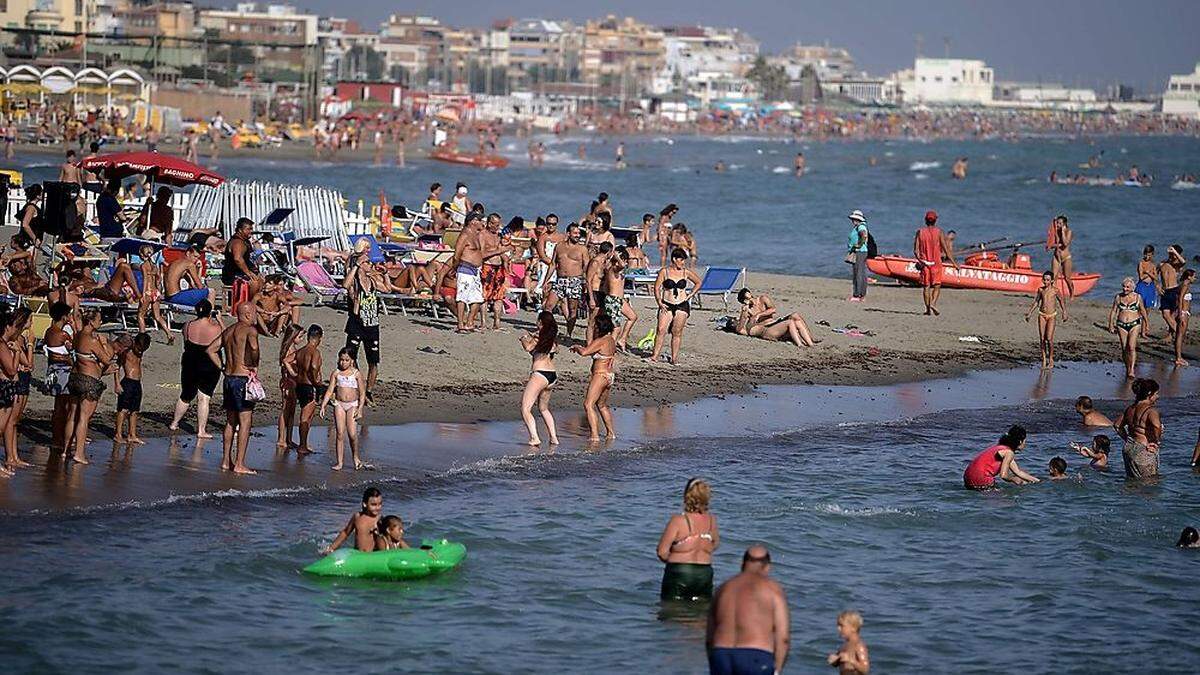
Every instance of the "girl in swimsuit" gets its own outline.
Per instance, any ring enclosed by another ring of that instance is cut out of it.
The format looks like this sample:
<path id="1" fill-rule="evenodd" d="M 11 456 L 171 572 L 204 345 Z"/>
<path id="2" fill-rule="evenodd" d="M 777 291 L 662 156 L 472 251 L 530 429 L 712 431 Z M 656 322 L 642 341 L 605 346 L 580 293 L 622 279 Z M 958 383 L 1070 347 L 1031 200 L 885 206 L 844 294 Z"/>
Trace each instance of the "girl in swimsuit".
<path id="1" fill-rule="evenodd" d="M 673 203 L 668 205 L 660 212 L 656 236 L 660 257 L 660 267 L 667 267 L 667 257 L 668 247 L 672 226 L 671 221 L 678 211 L 678 207 Z"/>
<path id="2" fill-rule="evenodd" d="M 524 350 L 530 354 L 532 359 L 531 372 L 524 389 L 521 405 L 521 414 L 529 434 L 528 445 L 537 446 L 541 443 L 533 413 L 533 406 L 537 405 L 546 426 L 551 446 L 559 443 L 554 418 L 549 407 L 551 390 L 558 376 L 553 361 L 556 351 L 556 342 L 558 335 L 558 325 L 552 313 L 544 310 L 538 314 L 537 322 L 538 326 L 537 333 L 527 333 L 520 336 L 519 340 Z"/>
<path id="3" fill-rule="evenodd" d="M 1052 263 L 1052 269 L 1055 278 L 1063 278 L 1065 282 L 1067 291 L 1069 297 L 1074 295 L 1074 286 L 1072 278 L 1073 265 L 1070 247 L 1073 239 L 1073 235 L 1069 226 L 1067 216 L 1059 215 L 1054 220 L 1055 235 L 1054 242 L 1054 251 Z"/>
<path id="4" fill-rule="evenodd" d="M 0 310 L 0 362 L 0 435 L 3 441 L 5 452 L 4 469 L 0 471 L 0 476 L 7 477 L 13 475 L 16 469 L 29 466 L 19 458 L 16 449 L 15 436 L 14 405 L 18 359 L 14 343 L 16 337 L 14 319 L 6 304 Z M 13 430 L 10 439 L 9 428 Z"/>
<path id="5" fill-rule="evenodd" d="M 1062 319 L 1065 323 L 1068 318 L 1063 298 L 1059 294 L 1054 283 L 1054 276 L 1052 272 L 1047 271 L 1042 274 L 1042 286 L 1038 289 L 1033 302 L 1025 317 L 1028 323 L 1036 310 L 1039 314 L 1038 326 L 1043 370 L 1054 368 L 1054 347 L 1053 340 L 1058 309 L 1062 310 Z"/>
<path id="6" fill-rule="evenodd" d="M 338 368 L 331 373 L 326 391 L 320 407 L 320 418 L 326 419 L 325 411 L 330 402 L 334 402 L 334 415 L 336 431 L 335 450 L 336 463 L 332 467 L 335 472 L 343 468 L 344 449 L 348 438 L 355 470 L 370 468 L 359 458 L 358 424 L 365 406 L 366 385 L 362 374 L 350 349 L 344 348 L 338 353 Z"/>
<path id="7" fill-rule="evenodd" d="M 712 594 L 712 555 L 719 544 L 719 531 L 716 517 L 710 511 L 711 488 L 707 482 L 698 478 L 693 478 L 686 483 L 683 499 L 683 512 L 672 516 L 663 531 L 657 547 L 657 556 L 666 564 L 663 575 L 660 596 L 664 600 L 692 600 L 709 598 Z"/>
<path id="8" fill-rule="evenodd" d="M 1174 343 L 1175 357 L 1175 366 L 1187 366 L 1188 362 L 1182 358 L 1182 350 L 1185 339 L 1189 321 L 1191 296 L 1190 289 L 1196 274 L 1194 269 L 1186 269 L 1180 276 L 1178 289 L 1179 295 L 1176 317 L 1176 327 Z"/>
<path id="9" fill-rule="evenodd" d="M 16 309 L 13 313 L 13 327 L 14 337 L 12 344 L 17 361 L 16 387 L 10 424 L 14 448 L 16 443 L 16 430 L 26 408 L 31 387 L 34 350 L 33 352 L 34 341 L 30 334 L 32 312 L 26 305 Z M 18 463 L 22 463 L 18 458 Z"/>
<path id="10" fill-rule="evenodd" d="M 1148 314 L 1142 296 L 1136 292 L 1133 279 L 1128 277 L 1123 280 L 1122 291 L 1115 296 L 1108 318 L 1108 330 L 1118 336 L 1126 369 L 1126 379 L 1133 379 L 1137 356 L 1138 337 L 1146 337 L 1148 330 Z"/>
<path id="11" fill-rule="evenodd" d="M 1117 433 L 1124 440 L 1123 457 L 1127 478 L 1132 479 L 1143 479 L 1157 476 L 1159 472 L 1159 461 L 1158 450 L 1163 431 L 1163 427 L 1159 413 L 1154 407 L 1159 397 L 1159 385 L 1154 379 L 1135 379 L 1131 386 L 1136 399 L 1134 404 L 1126 408 L 1114 423 Z"/>
<path id="12" fill-rule="evenodd" d="M 657 362 L 660 356 L 664 335 L 670 332 L 670 345 L 671 353 L 669 363 L 677 364 L 682 338 L 691 310 L 690 300 L 698 290 L 701 282 L 699 277 L 685 265 L 689 256 L 683 249 L 677 248 L 671 254 L 671 266 L 659 270 L 654 287 L 654 293 L 658 306 L 658 320 L 650 362 Z M 691 292 L 687 290 L 690 281 L 692 288 Z"/>
<path id="13" fill-rule="evenodd" d="M 612 335 L 614 328 L 612 320 L 607 313 L 601 312 L 595 319 L 592 339 L 586 347 L 572 346 L 571 351 L 582 356 L 592 357 L 591 374 L 584 402 L 584 409 L 590 429 L 590 440 L 597 443 L 600 439 L 599 432 L 599 423 L 601 419 L 606 429 L 606 440 L 616 439 L 611 410 L 608 404 L 610 393 L 615 380 L 614 370 L 616 349 L 616 342 Z"/>
<path id="14" fill-rule="evenodd" d="M 1154 259 L 1155 247 L 1149 244 L 1144 247 L 1142 258 L 1137 265 L 1137 282 L 1134 290 L 1141 295 L 1143 303 L 1147 310 L 1152 309 L 1157 305 L 1158 297 L 1156 280 L 1157 276 L 1157 266 Z"/>
<path id="15" fill-rule="evenodd" d="M 73 364 L 71 357 L 72 349 L 72 332 L 71 323 L 74 311 L 64 302 L 55 302 L 50 305 L 51 324 L 46 330 L 43 336 L 43 347 L 47 360 L 47 368 L 41 392 L 54 397 L 54 405 L 52 415 L 52 434 L 50 446 L 55 449 L 65 448 L 69 421 L 73 415 L 67 383 Z"/>

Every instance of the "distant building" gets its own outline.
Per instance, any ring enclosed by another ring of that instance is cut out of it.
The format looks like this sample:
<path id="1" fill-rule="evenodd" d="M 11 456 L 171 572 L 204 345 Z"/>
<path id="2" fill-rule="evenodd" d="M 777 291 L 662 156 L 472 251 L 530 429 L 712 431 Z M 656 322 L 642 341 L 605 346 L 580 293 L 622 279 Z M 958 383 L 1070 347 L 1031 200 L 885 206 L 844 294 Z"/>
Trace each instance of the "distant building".
<path id="1" fill-rule="evenodd" d="M 354 80 L 376 80 L 388 75 L 384 62 L 384 56 L 377 51 L 380 37 L 377 33 L 366 33 L 356 21 L 337 17 L 322 17 L 318 24 L 318 43 L 321 47 L 322 60 L 322 73 L 325 81 Z M 378 59 L 377 72 L 373 72 L 371 60 L 373 51 L 374 58 Z"/>
<path id="2" fill-rule="evenodd" d="M 805 45 L 798 43 L 784 52 L 767 58 L 768 65 L 783 67 L 793 85 L 799 83 L 805 67 L 812 67 L 820 81 L 858 75 L 853 57 L 847 49 L 825 45 Z"/>
<path id="3" fill-rule="evenodd" d="M 868 105 L 893 105 L 898 103 L 898 86 L 895 80 L 889 78 L 847 75 L 823 80 L 820 83 L 822 91 L 825 96 L 837 96 L 858 103 Z"/>
<path id="4" fill-rule="evenodd" d="M 663 32 L 629 17 L 619 19 L 611 15 L 601 20 L 587 22 L 584 28 L 581 73 L 583 81 L 624 97 L 649 89 L 656 74 L 661 71 L 665 62 Z"/>
<path id="5" fill-rule="evenodd" d="M 723 29 L 695 26 L 663 27 L 664 65 L 651 84 L 651 92 L 660 95 L 672 92 L 682 93 L 697 99 L 705 106 L 715 98 L 740 97 L 746 96 L 750 88 L 744 76 L 758 54 L 759 45 L 756 41 L 735 29 Z"/>
<path id="6" fill-rule="evenodd" d="M 135 3 L 128 0 L 113 0 L 109 5 L 112 9 L 112 16 L 119 34 L 134 37 L 145 37 L 154 36 L 172 38 L 193 37 L 196 31 L 195 17 L 197 12 L 191 3 L 183 2 L 169 2 L 150 4 Z"/>
<path id="7" fill-rule="evenodd" d="M 316 14 L 300 13 L 294 6 L 281 4 L 260 5 L 256 3 L 239 3 L 234 10 L 201 9 L 199 13 L 199 23 L 204 30 L 221 39 L 295 46 L 311 46 L 317 44 L 318 18 Z"/>
<path id="8" fill-rule="evenodd" d="M 86 27 L 86 16 L 84 0 L 0 0 L 0 25 L 8 27 L 75 32 L 83 32 Z"/>
<path id="9" fill-rule="evenodd" d="M 997 102 L 1009 102 L 1054 107 L 1060 104 L 1072 103 L 1077 104 L 1088 104 L 1097 102 L 1098 98 L 1094 90 L 1083 88 L 1068 88 L 1058 83 L 1033 83 L 1003 82 L 996 85 L 993 91 L 993 99 Z"/>
<path id="10" fill-rule="evenodd" d="M 904 101 L 911 104 L 957 105 L 986 105 L 992 101 L 994 83 L 993 70 L 980 60 L 933 58 L 917 58 L 914 64 L 912 90 L 904 89 Z"/>
<path id="11" fill-rule="evenodd" d="M 528 18 L 515 21 L 505 27 L 508 37 L 508 76 L 512 86 L 519 88 L 547 82 L 562 82 L 577 81 L 580 75 L 583 39 L 583 29 L 567 21 L 552 20 L 537 18 Z"/>
<path id="12" fill-rule="evenodd" d="M 1180 75 L 1172 75 L 1162 98 L 1162 111 L 1164 115 L 1172 115 L 1190 117 L 1200 119 L 1200 63 L 1197 64 L 1193 73 Z"/>

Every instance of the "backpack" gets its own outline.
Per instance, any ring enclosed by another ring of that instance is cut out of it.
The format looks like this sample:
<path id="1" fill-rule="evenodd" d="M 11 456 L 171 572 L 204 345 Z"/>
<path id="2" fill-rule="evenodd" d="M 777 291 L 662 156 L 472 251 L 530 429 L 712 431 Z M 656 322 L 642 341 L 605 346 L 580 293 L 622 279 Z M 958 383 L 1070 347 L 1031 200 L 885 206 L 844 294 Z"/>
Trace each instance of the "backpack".
<path id="1" fill-rule="evenodd" d="M 878 247 L 874 237 L 868 229 L 867 250 L 867 257 L 869 260 L 878 256 Z"/>

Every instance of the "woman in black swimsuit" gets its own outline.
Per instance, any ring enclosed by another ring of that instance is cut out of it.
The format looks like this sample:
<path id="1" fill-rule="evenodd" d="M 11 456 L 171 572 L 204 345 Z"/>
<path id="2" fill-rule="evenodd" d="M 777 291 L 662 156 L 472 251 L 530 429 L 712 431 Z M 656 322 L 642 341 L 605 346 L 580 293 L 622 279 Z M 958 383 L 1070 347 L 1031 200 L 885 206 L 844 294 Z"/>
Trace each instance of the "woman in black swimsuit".
<path id="1" fill-rule="evenodd" d="M 532 357 L 531 373 L 525 387 L 521 405 L 521 413 L 530 437 L 529 445 L 536 446 L 541 444 L 533 414 L 533 407 L 536 403 L 546 424 L 551 446 L 559 443 L 554 419 L 549 407 L 551 390 L 558 376 L 553 361 L 556 351 L 556 342 L 558 334 L 558 325 L 551 312 L 541 311 L 537 318 L 538 330 L 536 334 L 528 333 L 520 336 L 521 345 Z"/>
<path id="2" fill-rule="evenodd" d="M 221 372 L 207 355 L 207 348 L 222 335 L 224 327 L 220 320 L 212 315 L 213 309 L 209 300 L 202 300 L 195 305 L 197 318 L 187 323 L 182 330 L 183 340 L 183 351 L 181 357 L 181 393 L 175 405 L 174 415 L 169 429 L 176 432 L 193 399 L 197 399 L 197 437 L 202 439 L 213 437 L 207 431 L 210 400 L 221 377 Z"/>
<path id="3" fill-rule="evenodd" d="M 691 311 L 690 300 L 699 289 L 701 281 L 694 271 L 687 267 L 688 253 L 680 247 L 672 251 L 670 258 L 670 266 L 660 269 L 654 285 L 654 293 L 658 306 L 658 320 L 650 362 L 657 362 L 660 357 L 664 335 L 670 333 L 670 364 L 677 364 L 684 330 Z M 692 290 L 687 290 L 690 281 Z"/>

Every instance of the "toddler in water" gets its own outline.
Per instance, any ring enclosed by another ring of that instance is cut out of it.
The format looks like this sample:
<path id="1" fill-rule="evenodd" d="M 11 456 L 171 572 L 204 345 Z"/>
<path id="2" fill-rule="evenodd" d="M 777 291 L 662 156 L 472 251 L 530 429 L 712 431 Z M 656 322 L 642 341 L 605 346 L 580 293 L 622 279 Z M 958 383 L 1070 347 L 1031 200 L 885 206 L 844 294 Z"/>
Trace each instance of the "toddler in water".
<path id="1" fill-rule="evenodd" d="M 358 456 L 358 422 L 361 418 L 365 404 L 365 385 L 363 376 L 357 365 L 352 352 L 344 347 L 339 353 L 337 369 L 332 372 L 320 409 L 320 418 L 325 419 L 326 406 L 333 400 L 336 431 L 335 451 L 337 460 L 332 469 L 341 471 L 343 464 L 344 448 L 348 439 L 355 470 L 369 468 Z"/>
<path id="2" fill-rule="evenodd" d="M 403 540 L 404 528 L 402 519 L 395 515 L 388 515 L 379 521 L 375 538 L 375 550 L 387 550 L 412 548 Z"/>
<path id="3" fill-rule="evenodd" d="M 1081 417 L 1081 423 L 1085 426 L 1111 428 L 1113 425 L 1113 421 L 1103 414 L 1095 410 L 1092 399 L 1088 396 L 1081 396 L 1076 399 L 1075 410 Z"/>
<path id="4" fill-rule="evenodd" d="M 322 554 L 328 554 L 337 549 L 353 534 L 356 548 L 361 551 L 368 552 L 375 550 L 376 542 L 376 536 L 382 510 L 383 500 L 381 491 L 375 487 L 369 487 L 364 491 L 360 511 L 353 515 L 331 544 L 322 550 Z"/>
<path id="5" fill-rule="evenodd" d="M 123 353 L 120 358 L 124 376 L 114 387 L 118 395 L 116 421 L 114 439 L 115 443 L 143 444 L 144 440 L 139 437 L 137 431 L 137 424 L 143 396 L 142 383 L 142 359 L 151 344 L 151 339 L 149 333 L 141 332 L 134 338 L 132 347 Z M 126 422 L 128 422 L 128 434 L 123 433 Z"/>
<path id="6" fill-rule="evenodd" d="M 1049 463 L 1049 476 L 1051 480 L 1062 480 L 1066 479 L 1067 463 L 1062 457 L 1053 457 Z"/>
<path id="7" fill-rule="evenodd" d="M 1111 441 L 1107 435 L 1100 434 L 1095 436 L 1091 447 L 1076 443 L 1072 443 L 1071 448 L 1075 450 L 1081 455 L 1091 459 L 1090 466 L 1099 470 L 1106 470 L 1108 467 L 1108 455 L 1111 445 Z"/>
<path id="8" fill-rule="evenodd" d="M 864 620 L 858 611 L 848 610 L 839 614 L 837 620 L 837 630 L 844 641 L 841 649 L 837 652 L 829 654 L 826 661 L 830 666 L 837 667 L 841 675 L 865 675 L 869 674 L 870 665 L 867 647 L 859 635 Z"/>

